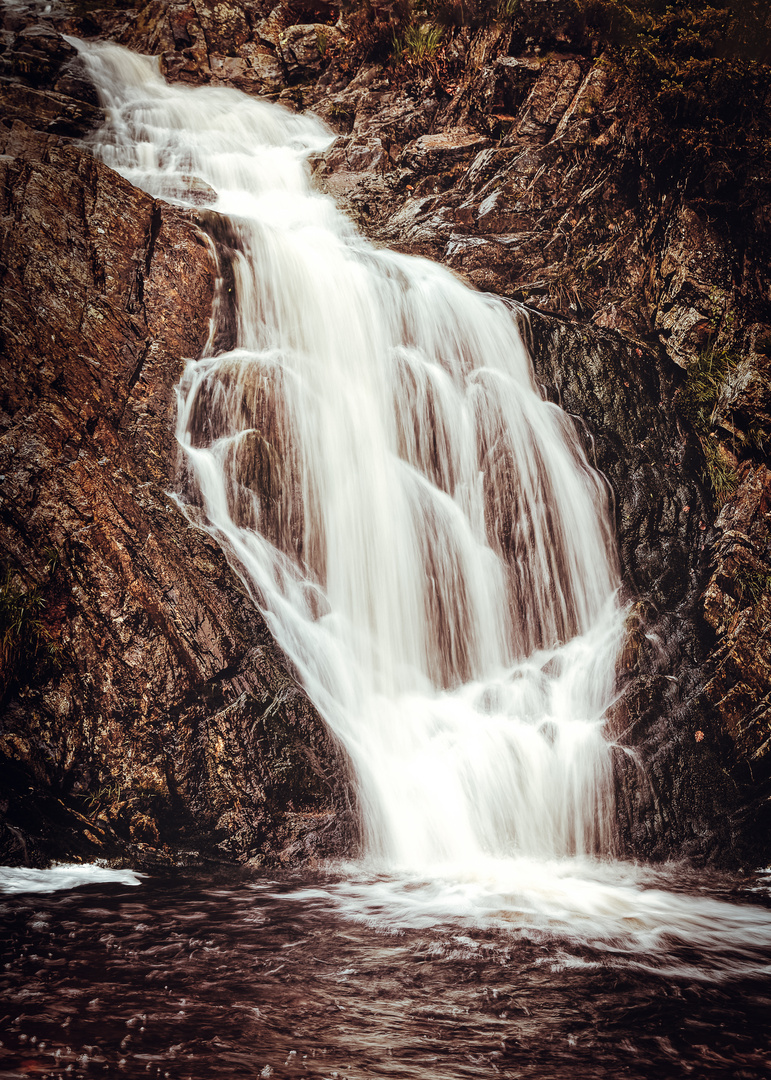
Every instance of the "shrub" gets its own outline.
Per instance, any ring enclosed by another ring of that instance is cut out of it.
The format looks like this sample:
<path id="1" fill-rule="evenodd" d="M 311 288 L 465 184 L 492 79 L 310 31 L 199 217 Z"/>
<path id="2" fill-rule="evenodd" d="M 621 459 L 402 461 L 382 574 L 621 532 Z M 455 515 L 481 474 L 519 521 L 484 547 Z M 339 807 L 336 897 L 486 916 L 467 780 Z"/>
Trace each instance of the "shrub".
<path id="1" fill-rule="evenodd" d="M 588 26 L 610 49 L 616 68 L 629 79 L 644 101 L 648 102 L 663 125 L 659 140 L 663 163 L 676 154 L 706 161 L 719 150 L 761 154 L 767 152 L 767 104 L 771 55 L 771 10 L 766 0 L 693 0 L 678 4 L 661 0 L 575 0 Z"/>

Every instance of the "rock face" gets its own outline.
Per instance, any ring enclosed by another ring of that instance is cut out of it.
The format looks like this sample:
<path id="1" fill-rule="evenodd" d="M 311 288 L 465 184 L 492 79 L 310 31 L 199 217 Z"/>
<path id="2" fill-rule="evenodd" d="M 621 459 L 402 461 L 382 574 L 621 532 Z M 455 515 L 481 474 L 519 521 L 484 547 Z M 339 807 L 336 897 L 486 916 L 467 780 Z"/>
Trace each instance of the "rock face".
<path id="1" fill-rule="evenodd" d="M 2 747 L 15 777 L 5 839 L 8 851 L 35 847 L 16 822 L 34 812 L 53 829 L 54 808 L 87 818 L 93 844 L 187 845 L 244 858 L 290 859 L 338 850 L 355 836 L 345 764 L 271 643 L 262 622 L 216 548 L 187 524 L 170 498 L 171 394 L 183 362 L 201 349 L 212 289 L 211 266 L 193 218 L 137 192 L 59 136 L 78 136 L 99 118 L 97 103 L 56 30 L 104 36 L 158 56 L 168 78 L 227 85 L 316 109 L 341 135 L 315 165 L 316 178 L 374 239 L 443 261 L 476 285 L 516 301 L 544 391 L 575 416 L 593 458 L 613 487 L 630 632 L 619 672 L 624 692 L 611 718 L 616 737 L 646 762 L 646 776 L 621 754 L 618 778 L 625 851 L 665 857 L 674 851 L 725 862 L 767 857 L 771 754 L 769 482 L 771 311 L 771 173 L 758 168 L 734 190 L 716 162 L 696 194 L 681 177 L 660 175 L 643 103 L 633 101 L 560 0 L 521 0 L 515 21 L 474 31 L 466 27 L 445 34 L 443 66 L 350 65 L 355 28 L 326 3 L 153 2 L 134 11 L 59 12 L 47 29 L 8 14 L 0 89 L 6 103 L 3 320 L 8 371 L 3 401 L 3 495 L 0 539 L 7 561 L 27 587 L 40 586 L 44 623 L 61 643 L 58 657 L 38 655 L 5 692 Z"/>
<path id="2" fill-rule="evenodd" d="M 550 397 L 576 418 L 592 461 L 606 476 L 613 490 L 624 594 L 628 606 L 627 639 L 619 670 L 620 696 L 608 719 L 615 740 L 634 754 L 620 753 L 616 757 L 621 850 L 632 856 L 667 857 L 673 850 L 692 857 L 725 861 L 745 850 L 746 842 L 738 815 L 741 803 L 725 769 L 734 759 L 731 744 L 702 684 L 710 661 L 707 639 L 698 615 L 712 537 L 710 500 L 699 477 L 700 448 L 694 436 L 682 430 L 673 411 L 662 406 L 672 398 L 680 373 L 664 356 L 613 332 L 595 330 L 532 312 L 523 321 L 536 371 Z"/>
<path id="3" fill-rule="evenodd" d="M 727 730 L 751 765 L 762 765 L 771 750 L 771 642 L 769 635 L 771 620 L 771 471 L 764 465 L 748 464 L 743 467 L 737 493 L 722 509 L 717 520 L 718 538 L 712 552 L 713 572 L 704 595 L 705 619 L 716 635 L 715 664 L 705 691 L 713 702 Z"/>
<path id="4" fill-rule="evenodd" d="M 363 229 L 382 242 L 445 262 L 477 286 L 526 305 L 535 366 L 548 394 L 581 420 L 590 452 L 614 488 L 623 579 L 630 604 L 630 635 L 621 677 L 626 691 L 613 719 L 621 742 L 637 748 L 649 771 L 643 782 L 634 769 L 621 768 L 619 791 L 628 812 L 624 836 L 631 852 L 663 855 L 675 849 L 699 857 L 762 858 L 770 845 L 764 808 L 771 792 L 771 750 L 768 705 L 771 683 L 764 653 L 770 580 L 762 562 L 769 521 L 758 509 L 758 468 L 763 474 L 771 430 L 768 420 L 771 234 L 765 216 L 771 173 L 759 169 L 728 197 L 716 163 L 699 190 L 688 195 L 687 177 L 660 176 L 650 153 L 645 108 L 630 99 L 595 49 L 571 34 L 555 1 L 542 28 L 545 57 L 523 46 L 523 35 L 494 26 L 456 43 L 466 62 L 441 85 L 394 79 L 375 66 L 332 95 L 326 89 L 315 105 L 333 124 L 344 116 L 345 130 L 316 165 L 319 184 L 342 200 Z M 737 542 L 729 522 L 737 519 L 752 533 L 756 563 L 726 556 Z M 537 4 L 522 2 L 523 19 L 532 19 Z M 743 617 L 735 614 L 738 595 L 745 595 Z"/>
<path id="5" fill-rule="evenodd" d="M 174 481 L 173 390 L 187 358 L 198 356 L 206 339 L 214 282 L 209 250 L 193 217 L 146 196 L 79 148 L 15 120 L 0 138 L 3 303 L 0 326 L 4 372 L 0 402 L 0 552 L 12 582 L 39 589 L 47 652 L 14 658 L 14 671 L 4 671 L 0 733 L 6 825 L 0 830 L 0 861 L 40 860 L 50 855 L 128 853 L 133 863 L 149 858 L 235 857 L 263 862 L 311 859 L 350 848 L 356 839 L 345 760 L 294 680 L 247 594 L 213 542 L 187 522 L 169 493 Z"/>
<path id="6" fill-rule="evenodd" d="M 95 89 L 85 77 L 76 49 L 49 26 L 25 25 L 24 18 L 11 10 L 6 16 L 6 25 L 10 22 L 12 29 L 6 29 L 6 48 L 0 56 L 0 102 L 5 123 L 18 118 L 35 128 L 66 136 L 80 136 L 98 124 L 101 118 Z"/>

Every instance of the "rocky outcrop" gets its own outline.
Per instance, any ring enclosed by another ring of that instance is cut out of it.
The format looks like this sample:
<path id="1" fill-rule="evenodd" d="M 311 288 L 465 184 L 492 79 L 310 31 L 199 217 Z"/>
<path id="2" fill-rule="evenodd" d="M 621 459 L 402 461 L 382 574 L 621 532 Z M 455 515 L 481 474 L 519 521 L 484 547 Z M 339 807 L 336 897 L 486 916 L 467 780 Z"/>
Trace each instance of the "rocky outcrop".
<path id="1" fill-rule="evenodd" d="M 0 738 L 6 825 L 0 828 L 0 860 L 39 860 L 51 854 L 130 855 L 131 860 L 213 857 L 275 861 L 311 859 L 347 848 L 355 841 L 345 760 L 286 666 L 255 607 L 214 542 L 188 522 L 170 494 L 174 471 L 173 390 L 187 358 L 198 356 L 206 339 L 214 285 L 209 246 L 191 215 L 154 200 L 78 149 L 16 120 L 0 139 L 3 304 L 0 319 L 4 375 L 0 400 L 0 549 L 10 588 L 38 591 L 47 650 L 14 657 L 15 671 L 5 673 Z"/>
<path id="2" fill-rule="evenodd" d="M 12 8 L 5 16 L 6 47 L 0 56 L 0 105 L 6 125 L 17 118 L 34 128 L 66 136 L 81 136 L 99 123 L 102 117 L 94 87 L 85 76 L 76 49 L 51 27 L 42 25 L 27 25 L 23 12 L 15 13 Z"/>
<path id="3" fill-rule="evenodd" d="M 612 484 L 630 626 L 621 672 L 624 692 L 611 719 L 620 744 L 619 787 L 627 852 L 666 856 L 673 851 L 733 862 L 768 855 L 765 810 L 771 773 L 767 631 L 769 614 L 768 481 L 771 226 L 766 212 L 771 176 L 760 167 L 737 181 L 715 160 L 697 189 L 661 167 L 645 109 L 600 55 L 601 45 L 559 0 L 523 0 L 509 24 L 446 32 L 441 65 L 353 63 L 356 29 L 331 6 L 300 1 L 152 2 L 134 12 L 54 13 L 58 29 L 105 36 L 157 56 L 170 79 L 236 86 L 318 111 L 340 135 L 315 164 L 315 177 L 374 239 L 445 262 L 473 284 L 517 302 L 545 392 L 575 416 L 593 459 Z M 137 193 L 51 133 L 79 135 L 98 115 L 67 44 L 28 30 L 16 15 L 7 28 L 1 91 L 14 126 L 9 141 L 5 327 L 14 364 L 26 374 L 8 382 L 6 415 L 14 504 L 3 510 L 4 542 L 24 583 L 40 585 L 47 624 L 63 634 L 59 661 L 37 657 L 37 668 L 8 695 L 5 744 L 18 798 L 28 782 L 88 818 L 93 836 L 159 846 L 205 838 L 210 850 L 277 859 L 335 849 L 351 834 L 338 752 L 295 685 L 242 590 L 209 540 L 188 526 L 169 497 L 170 396 L 183 357 L 197 355 L 211 293 L 210 264 L 192 218 Z M 56 305 L 52 343 L 43 326 L 49 300 Z M 71 213 L 80 224 L 70 247 L 63 231 Z M 40 205 L 53 198 L 60 212 L 46 215 Z M 65 421 L 62 400 L 75 394 Z M 30 136 L 22 122 L 48 133 Z"/>
<path id="4" fill-rule="evenodd" d="M 713 572 L 704 595 L 705 619 L 715 633 L 714 667 L 705 691 L 714 703 L 723 723 L 751 766 L 763 762 L 771 751 L 771 473 L 765 465 L 748 465 L 743 467 L 737 493 L 723 508 L 717 519 L 718 538 L 712 551 Z"/>

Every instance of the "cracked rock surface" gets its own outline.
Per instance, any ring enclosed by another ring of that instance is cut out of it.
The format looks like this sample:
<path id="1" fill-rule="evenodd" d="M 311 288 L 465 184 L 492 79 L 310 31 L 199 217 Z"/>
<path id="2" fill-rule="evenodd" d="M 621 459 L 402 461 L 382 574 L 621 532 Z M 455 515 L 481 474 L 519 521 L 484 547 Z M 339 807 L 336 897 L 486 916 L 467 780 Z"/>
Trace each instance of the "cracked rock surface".
<path id="1" fill-rule="evenodd" d="M 77 147 L 16 120 L 0 134 L 0 216 L 3 296 L 0 321 L 4 376 L 0 393 L 0 549 L 5 567 L 44 597 L 42 616 L 55 651 L 3 684 L 0 748 L 6 827 L 0 828 L 0 861 L 40 861 L 51 855 L 123 855 L 135 862 L 228 857 L 270 863 L 311 860 L 351 847 L 354 837 L 345 760 L 291 674 L 247 594 L 213 541 L 189 524 L 170 495 L 174 471 L 173 391 L 187 358 L 198 356 L 206 339 L 214 284 L 210 254 L 190 213 L 153 200 Z"/>

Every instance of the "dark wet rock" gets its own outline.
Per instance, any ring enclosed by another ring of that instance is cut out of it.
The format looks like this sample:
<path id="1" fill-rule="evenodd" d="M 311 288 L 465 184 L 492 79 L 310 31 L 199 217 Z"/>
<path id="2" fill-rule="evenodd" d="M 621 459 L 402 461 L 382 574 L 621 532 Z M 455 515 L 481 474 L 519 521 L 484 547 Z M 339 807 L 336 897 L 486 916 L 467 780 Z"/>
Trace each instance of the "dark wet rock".
<path id="1" fill-rule="evenodd" d="M 44 91 L 0 79 L 0 107 L 6 119 L 23 121 L 27 125 L 50 133 L 73 137 L 83 136 L 101 122 L 103 114 L 100 109 L 92 105 L 49 90 Z"/>
<path id="2" fill-rule="evenodd" d="M 541 68 L 530 92 L 522 104 L 520 114 L 503 140 L 503 145 L 516 145 L 522 141 L 541 143 L 548 142 L 556 132 L 558 126 L 565 119 L 569 109 L 575 109 L 575 104 L 584 74 L 580 63 L 572 58 L 548 60 Z"/>
<path id="3" fill-rule="evenodd" d="M 727 730 L 748 760 L 762 776 L 768 773 L 771 756 L 771 598 L 771 471 L 764 465 L 748 465 L 743 467 L 737 492 L 721 511 L 717 519 L 718 538 L 712 551 L 713 571 L 703 598 L 705 620 L 715 633 L 716 645 L 711 658 L 711 677 L 705 688 Z"/>
<path id="4" fill-rule="evenodd" d="M 258 612 L 216 544 L 188 522 L 169 493 L 174 484 L 173 390 L 187 358 L 197 356 L 207 336 L 214 281 L 210 254 L 191 215 L 148 197 L 83 151 L 17 122 L 2 135 L 2 393 L 0 397 L 0 547 L 2 562 L 22 589 L 39 588 L 42 619 L 51 648 L 16 665 L 3 696 L 0 742 L 7 803 L 1 843 L 3 860 L 36 862 L 49 856 L 130 854 L 131 860 L 202 856 L 266 861 L 307 860 L 351 847 L 352 838 L 345 761 L 274 645 Z"/>
<path id="5" fill-rule="evenodd" d="M 699 622 L 700 598 L 708 576 L 710 502 L 699 475 L 700 449 L 697 441 L 666 405 L 682 378 L 676 365 L 661 351 L 603 332 L 531 312 L 525 324 L 537 373 L 549 396 L 575 417 L 590 457 L 612 485 L 624 600 L 628 604 L 627 639 L 619 666 L 620 697 L 610 712 L 609 727 L 620 748 L 616 756 L 621 851 L 630 856 L 668 857 L 673 850 L 695 858 L 727 863 L 746 847 L 738 814 L 743 804 L 738 788 L 725 771 L 735 760 L 731 745 L 703 687 L 711 657 Z"/>
<path id="6" fill-rule="evenodd" d="M 55 30 L 46 26 L 26 26 L 17 33 L 9 32 L 5 51 L 0 56 L 0 108 L 5 121 L 21 120 L 29 127 L 71 137 L 82 136 L 101 122 L 103 114 L 99 108 L 94 87 L 86 78 L 76 50 Z"/>

